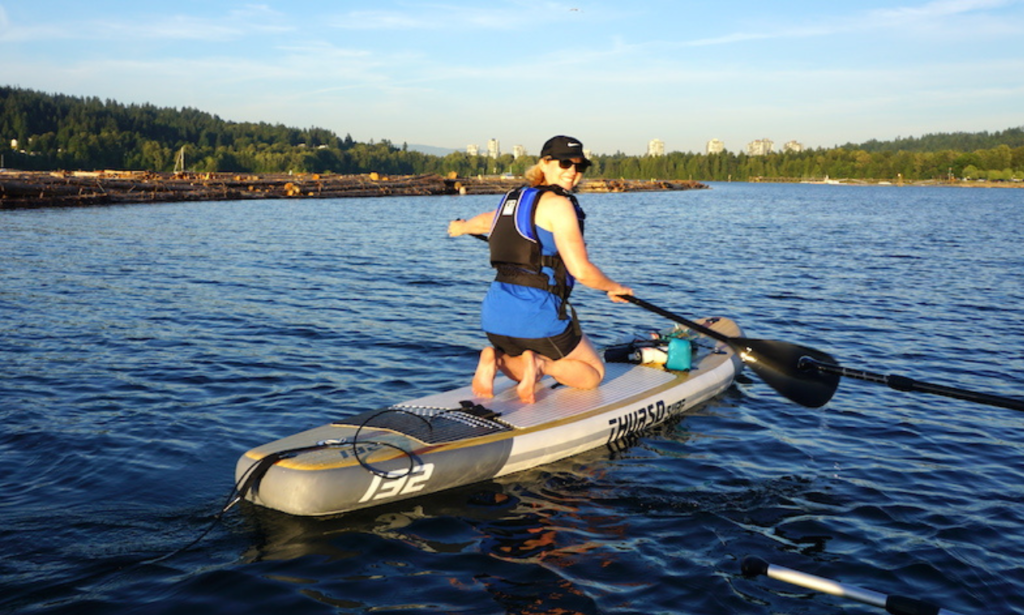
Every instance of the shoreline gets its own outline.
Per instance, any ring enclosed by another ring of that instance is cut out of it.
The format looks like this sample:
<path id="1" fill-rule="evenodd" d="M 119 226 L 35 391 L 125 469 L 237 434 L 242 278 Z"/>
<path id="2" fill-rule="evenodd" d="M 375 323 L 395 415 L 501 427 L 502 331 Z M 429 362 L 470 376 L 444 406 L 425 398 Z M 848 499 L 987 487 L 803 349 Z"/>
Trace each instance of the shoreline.
<path id="1" fill-rule="evenodd" d="M 315 174 L 163 173 L 129 171 L 69 172 L 0 170 L 0 209 L 15 209 L 202 201 L 247 200 L 290 198 L 310 199 L 374 197 L 502 194 L 523 184 L 523 178 L 488 176 L 466 177 L 427 175 L 384 176 L 374 173 L 353 175 Z M 791 183 L 845 186 L 894 186 L 984 188 L 1024 188 L 1023 182 L 959 181 L 950 182 L 931 180 L 897 182 L 862 180 L 817 180 L 757 177 L 744 182 L 711 182 L 716 183 Z M 710 189 L 708 183 L 686 180 L 635 180 L 594 178 L 583 180 L 577 188 L 578 193 L 616 193 Z"/>
<path id="2" fill-rule="evenodd" d="M 949 181 L 931 180 L 898 180 L 894 181 L 884 180 L 854 179 L 830 179 L 772 178 L 756 177 L 743 182 L 735 183 L 771 183 L 850 186 L 929 187 L 995 188 L 1024 188 L 1024 182 L 1014 181 L 958 180 Z"/>
<path id="3" fill-rule="evenodd" d="M 0 171 L 0 209 L 184 202 L 192 201 L 248 200 L 290 198 L 350 198 L 363 197 L 501 194 L 523 184 L 522 178 L 486 177 L 461 178 L 451 175 L 382 176 L 376 173 L 355 175 L 313 174 L 164 173 L 119 171 L 79 172 L 11 171 Z M 708 185 L 693 181 L 628 180 L 586 179 L 578 187 L 579 193 L 602 193 L 707 189 Z"/>

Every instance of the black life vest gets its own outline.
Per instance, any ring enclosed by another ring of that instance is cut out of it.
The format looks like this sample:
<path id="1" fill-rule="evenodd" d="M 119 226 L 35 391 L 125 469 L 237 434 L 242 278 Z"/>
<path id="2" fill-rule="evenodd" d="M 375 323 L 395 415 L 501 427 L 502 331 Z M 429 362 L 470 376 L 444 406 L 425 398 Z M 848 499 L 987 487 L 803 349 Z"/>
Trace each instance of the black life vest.
<path id="1" fill-rule="evenodd" d="M 489 239 L 491 263 L 496 269 L 496 281 L 542 289 L 554 294 L 562 299 L 559 317 L 564 320 L 568 318 L 566 308 L 572 288 L 567 269 L 560 255 L 542 255 L 535 222 L 536 207 L 545 191 L 567 197 L 573 204 L 582 233 L 584 226 L 585 214 L 574 195 L 557 186 L 518 187 L 507 193 L 496 212 L 491 228 Z M 553 270 L 554 285 L 541 269 L 548 266 Z"/>

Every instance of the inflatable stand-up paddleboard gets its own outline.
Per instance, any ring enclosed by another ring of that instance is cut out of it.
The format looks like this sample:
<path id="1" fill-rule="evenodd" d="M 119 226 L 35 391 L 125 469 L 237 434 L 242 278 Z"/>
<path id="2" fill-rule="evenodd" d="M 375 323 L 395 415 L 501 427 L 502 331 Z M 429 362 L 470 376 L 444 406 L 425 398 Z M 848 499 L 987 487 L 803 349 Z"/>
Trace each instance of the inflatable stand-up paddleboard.
<path id="1" fill-rule="evenodd" d="M 259 506 L 303 516 L 332 515 L 435 492 L 511 474 L 616 442 L 709 400 L 728 388 L 742 368 L 742 361 L 728 345 L 698 336 L 681 326 L 647 340 L 638 340 L 606 350 L 606 375 L 600 387 L 592 390 L 572 389 L 545 378 L 538 382 L 533 405 L 521 403 L 513 381 L 499 375 L 493 398 L 475 397 L 470 386 L 427 396 L 349 417 L 253 448 L 238 460 L 235 479 L 241 496 Z M 727 318 L 710 318 L 697 322 L 730 337 L 742 336 L 739 327 Z"/>

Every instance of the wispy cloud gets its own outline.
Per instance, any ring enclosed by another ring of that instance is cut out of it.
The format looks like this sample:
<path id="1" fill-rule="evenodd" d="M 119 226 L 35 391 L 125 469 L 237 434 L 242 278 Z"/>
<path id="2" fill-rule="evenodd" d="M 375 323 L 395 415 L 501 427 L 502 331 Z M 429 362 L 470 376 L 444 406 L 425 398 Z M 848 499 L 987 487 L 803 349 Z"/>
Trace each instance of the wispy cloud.
<path id="1" fill-rule="evenodd" d="M 998 8 L 1017 3 L 1011 0 L 937 0 L 918 6 L 906 6 L 893 8 L 877 9 L 870 12 L 872 16 L 886 20 L 927 20 Z"/>
<path id="2" fill-rule="evenodd" d="M 264 5 L 249 5 L 230 11 L 226 15 L 213 17 L 198 17 L 182 14 L 167 15 L 150 13 L 112 18 L 95 18 L 84 21 L 62 21 L 57 17 L 44 25 L 32 24 L 24 25 L 11 20 L 0 5 L 0 41 L 25 43 L 38 42 L 51 42 L 55 40 L 106 40 L 110 39 L 158 41 L 198 41 L 221 42 L 237 40 L 254 33 L 284 32 L 296 29 L 287 23 L 285 16 Z"/>
<path id="3" fill-rule="evenodd" d="M 582 14 L 579 9 L 568 3 L 548 2 L 505 2 L 498 6 L 491 5 L 415 4 L 409 4 L 398 10 L 356 10 L 334 16 L 330 20 L 330 25 L 336 28 L 354 30 L 432 30 L 442 32 L 464 32 L 468 29 L 501 30 L 513 30 L 535 22 L 539 16 L 548 23 L 580 18 Z"/>
<path id="4" fill-rule="evenodd" d="M 420 16 L 405 12 L 373 10 L 367 11 L 354 11 L 333 17 L 328 21 L 329 25 L 340 29 L 363 30 L 404 30 L 417 29 L 431 24 L 425 23 Z"/>
<path id="5" fill-rule="evenodd" d="M 727 34 L 723 36 L 692 40 L 684 42 L 685 46 L 695 47 L 741 43 L 753 41 L 783 38 L 787 39 L 817 37 L 825 36 L 835 33 L 839 28 L 835 26 L 816 26 L 809 27 L 758 32 L 739 32 Z"/>
<path id="6" fill-rule="evenodd" d="M 37 40 L 58 39 L 66 38 L 60 28 L 49 24 L 45 25 L 24 25 L 12 20 L 4 7 L 0 4 L 0 43 L 17 43 Z"/>
<path id="7" fill-rule="evenodd" d="M 962 23 L 946 18 L 961 18 L 967 14 L 984 15 L 991 10 L 1021 4 L 1021 0 L 937 0 L 923 4 L 873 10 L 847 15 L 831 15 L 797 27 L 767 27 L 763 30 L 731 33 L 705 38 L 683 41 L 682 46 L 696 47 L 744 43 L 763 40 L 820 38 L 846 33 L 872 31 L 895 28 L 906 28 L 925 23 L 933 25 L 947 19 L 949 27 L 962 29 Z"/>
<path id="8" fill-rule="evenodd" d="M 187 40 L 220 41 L 236 39 L 243 35 L 243 30 L 236 25 L 227 25 L 223 22 L 180 15 L 151 20 L 127 21 L 96 21 L 90 27 L 82 28 L 81 36 L 91 38 L 114 36 L 126 39 L 163 40 Z"/>

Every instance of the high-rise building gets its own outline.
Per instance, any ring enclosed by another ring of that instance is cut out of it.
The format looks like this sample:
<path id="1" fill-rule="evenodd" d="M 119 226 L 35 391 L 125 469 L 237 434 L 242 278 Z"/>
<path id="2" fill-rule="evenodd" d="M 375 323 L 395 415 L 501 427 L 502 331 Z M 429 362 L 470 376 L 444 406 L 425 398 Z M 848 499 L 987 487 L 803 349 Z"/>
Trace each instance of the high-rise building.
<path id="1" fill-rule="evenodd" d="M 714 154 L 723 152 L 725 149 L 724 142 L 716 138 L 715 138 L 708 141 L 706 147 L 706 154 Z"/>
<path id="2" fill-rule="evenodd" d="M 751 142 L 747 146 L 747 154 L 750 156 L 763 156 L 772 153 L 775 144 L 769 139 L 765 138 L 765 139 L 756 140 Z"/>
<path id="3" fill-rule="evenodd" d="M 479 155 L 479 148 L 476 144 L 467 145 L 466 150 L 467 155 L 474 156 Z"/>
<path id="4" fill-rule="evenodd" d="M 665 145 L 663 141 L 659 139 L 652 139 L 648 144 L 647 151 L 647 155 L 652 157 L 657 156 L 664 156 L 665 152 Z"/>
<path id="5" fill-rule="evenodd" d="M 804 148 L 803 144 L 800 143 L 794 140 L 790 140 L 784 144 L 783 149 L 784 152 L 788 152 L 797 153 L 802 152 Z"/>
<path id="6" fill-rule="evenodd" d="M 492 158 L 498 158 L 500 155 L 500 145 L 498 139 L 489 139 L 487 146 L 487 155 Z"/>
<path id="7" fill-rule="evenodd" d="M 527 155 L 525 147 L 521 145 L 515 145 L 513 148 L 513 156 L 515 160 L 519 158 Z"/>

